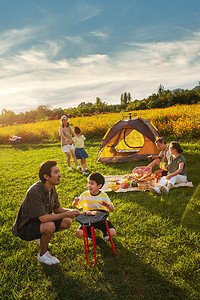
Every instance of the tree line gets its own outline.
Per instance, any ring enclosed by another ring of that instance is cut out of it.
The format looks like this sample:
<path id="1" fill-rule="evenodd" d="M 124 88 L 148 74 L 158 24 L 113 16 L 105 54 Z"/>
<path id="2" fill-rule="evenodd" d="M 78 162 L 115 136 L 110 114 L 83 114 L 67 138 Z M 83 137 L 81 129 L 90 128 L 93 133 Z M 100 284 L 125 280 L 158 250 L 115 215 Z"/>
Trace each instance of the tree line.
<path id="1" fill-rule="evenodd" d="M 109 105 L 98 97 L 96 99 L 95 103 L 89 102 L 81 102 L 77 107 L 64 109 L 62 108 L 56 108 L 52 109 L 48 106 L 42 105 L 38 106 L 35 110 L 31 110 L 24 113 L 22 112 L 18 114 L 4 108 L 1 112 L 0 117 L 0 125 L 3 126 L 14 124 L 27 123 L 40 121 L 45 120 L 53 120 L 58 119 L 64 114 L 70 118 L 80 116 L 89 116 L 95 114 L 114 112 L 138 110 L 143 110 L 157 108 L 163 108 L 173 106 L 177 104 L 194 104 L 200 102 L 200 88 L 189 90 L 184 90 L 178 89 L 173 91 L 167 90 L 160 84 L 157 93 L 154 93 L 147 98 L 142 100 L 132 100 L 131 94 L 126 92 L 122 93 L 120 99 L 120 104 L 113 105 Z"/>

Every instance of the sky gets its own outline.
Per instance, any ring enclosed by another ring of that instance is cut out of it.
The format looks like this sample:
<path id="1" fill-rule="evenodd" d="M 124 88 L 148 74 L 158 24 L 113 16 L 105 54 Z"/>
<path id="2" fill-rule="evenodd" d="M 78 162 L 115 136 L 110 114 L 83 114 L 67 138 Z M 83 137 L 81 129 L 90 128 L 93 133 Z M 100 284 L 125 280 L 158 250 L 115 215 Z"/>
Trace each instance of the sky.
<path id="1" fill-rule="evenodd" d="M 41 105 L 49 106 L 51 109 L 75 107 L 82 102 L 90 102 L 95 103 L 97 97 L 108 104 L 120 104 L 120 97 L 123 92 L 130 92 L 133 100 L 141 100 L 157 92 L 160 84 L 166 89 L 172 90 L 177 88 L 192 89 L 200 83 L 200 0 L 185 1 L 179 0 L 100 0 L 5 0 L 0 0 L 0 114 L 2 109 L 11 110 L 16 113 L 29 111 Z"/>

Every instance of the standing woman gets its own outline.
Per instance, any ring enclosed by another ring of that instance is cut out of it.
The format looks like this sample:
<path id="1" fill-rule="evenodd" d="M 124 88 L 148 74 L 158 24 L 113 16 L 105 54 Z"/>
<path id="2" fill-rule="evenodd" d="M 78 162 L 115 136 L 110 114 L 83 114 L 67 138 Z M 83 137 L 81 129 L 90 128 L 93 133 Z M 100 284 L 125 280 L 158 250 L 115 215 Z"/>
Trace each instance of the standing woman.
<path id="1" fill-rule="evenodd" d="M 175 141 L 174 141 L 170 144 L 169 148 L 171 155 L 168 159 L 168 172 L 167 176 L 162 177 L 156 188 L 152 187 L 150 187 L 150 192 L 156 193 L 160 193 L 161 191 L 166 194 L 170 192 L 168 191 L 173 187 L 175 183 L 183 183 L 187 181 L 186 161 L 184 157 L 181 153 L 183 152 L 179 143 Z"/>
<path id="2" fill-rule="evenodd" d="M 74 161 L 77 169 L 81 167 L 79 166 L 76 158 L 75 153 L 72 137 L 72 135 L 75 136 L 75 134 L 73 130 L 69 125 L 67 116 L 63 115 L 61 118 L 61 126 L 59 129 L 59 133 L 61 137 L 61 146 L 63 153 L 66 153 L 67 157 L 68 169 L 70 170 L 72 169 L 71 164 L 71 154 L 72 156 Z"/>

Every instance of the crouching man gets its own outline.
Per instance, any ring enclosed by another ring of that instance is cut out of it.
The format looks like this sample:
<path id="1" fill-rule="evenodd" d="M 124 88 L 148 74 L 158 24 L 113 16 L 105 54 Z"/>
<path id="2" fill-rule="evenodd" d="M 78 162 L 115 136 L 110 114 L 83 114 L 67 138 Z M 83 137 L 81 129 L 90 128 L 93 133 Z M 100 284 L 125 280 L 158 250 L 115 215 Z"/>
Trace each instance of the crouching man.
<path id="1" fill-rule="evenodd" d="M 39 239 L 40 248 L 40 252 L 38 255 L 38 261 L 48 265 L 52 265 L 60 262 L 57 258 L 52 256 L 48 250 L 48 245 L 52 236 L 55 232 L 67 229 L 71 227 L 72 221 L 79 214 L 79 210 L 73 209 L 66 209 L 61 207 L 56 190 L 55 185 L 59 185 L 61 176 L 60 172 L 55 161 L 46 161 L 40 165 L 39 174 L 40 181 L 37 182 L 30 187 L 27 192 L 24 200 L 20 207 L 18 214 L 12 229 L 12 233 L 23 240 L 29 241 Z"/>

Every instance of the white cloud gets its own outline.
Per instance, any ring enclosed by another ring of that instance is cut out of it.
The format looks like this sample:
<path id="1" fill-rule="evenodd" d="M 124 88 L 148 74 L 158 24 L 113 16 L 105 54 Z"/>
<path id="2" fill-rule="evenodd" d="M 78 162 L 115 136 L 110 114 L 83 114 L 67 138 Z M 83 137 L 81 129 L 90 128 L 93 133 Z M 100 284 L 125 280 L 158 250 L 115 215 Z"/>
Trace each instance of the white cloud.
<path id="1" fill-rule="evenodd" d="M 0 111 L 4 108 L 18 112 L 33 109 L 42 104 L 54 107 L 63 107 L 76 106 L 83 101 L 88 101 L 95 102 L 96 97 L 100 97 L 104 101 L 108 103 L 119 103 L 121 93 L 125 92 L 130 92 L 134 99 L 142 99 L 149 96 L 151 93 L 156 92 L 160 83 L 167 89 L 172 89 L 180 87 L 189 89 L 197 85 L 199 79 L 200 59 L 200 46 L 199 37 L 200 33 L 196 32 L 190 39 L 181 41 L 169 42 L 129 44 L 129 50 L 118 53 L 88 55 L 72 59 L 55 59 L 55 55 L 60 51 L 63 44 L 55 41 L 48 41 L 39 46 L 36 46 L 13 55 L 4 56 L 0 61 Z M 11 38 L 12 42 L 7 48 L 14 47 L 14 42 Z"/>
<path id="2" fill-rule="evenodd" d="M 81 22 L 86 21 L 94 17 L 95 17 L 101 13 L 101 9 L 99 7 L 90 5 L 88 3 L 84 2 L 82 3 L 77 7 L 77 11 L 79 15 L 80 19 Z"/>
<path id="3" fill-rule="evenodd" d="M 19 30 L 15 29 L 9 30 L 5 32 L 0 33 L 0 53 L 1 55 L 6 53 L 13 49 L 13 48 L 21 45 L 33 39 L 37 32 L 38 31 L 37 28 L 29 27 L 27 27 Z"/>
<path id="4" fill-rule="evenodd" d="M 104 39 L 108 37 L 108 33 L 104 33 L 101 31 L 91 31 L 93 32 L 89 32 L 88 35 L 89 36 L 97 37 L 100 38 Z"/>
<path id="5" fill-rule="evenodd" d="M 66 36 L 65 39 L 73 44 L 82 44 L 83 42 L 83 41 L 82 37 L 78 36 L 72 36 L 74 37 Z"/>

